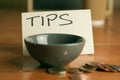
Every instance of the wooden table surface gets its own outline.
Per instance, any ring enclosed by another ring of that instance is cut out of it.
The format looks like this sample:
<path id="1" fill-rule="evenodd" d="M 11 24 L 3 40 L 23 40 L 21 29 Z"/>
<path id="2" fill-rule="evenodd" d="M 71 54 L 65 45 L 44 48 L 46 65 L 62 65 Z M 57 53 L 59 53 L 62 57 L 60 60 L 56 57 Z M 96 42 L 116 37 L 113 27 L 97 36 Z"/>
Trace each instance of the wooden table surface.
<path id="1" fill-rule="evenodd" d="M 45 72 L 45 69 L 43 69 L 39 68 L 39 64 L 35 60 L 28 56 L 23 56 L 22 51 L 21 31 L 21 12 L 23 11 L 15 10 L 8 10 L 2 9 L 4 10 L 0 10 L 0 80 L 59 80 L 59 75 L 52 75 Z M 96 26 L 93 26 L 94 45 L 95 49 L 95 54 L 93 55 L 80 55 L 76 60 L 69 64 L 70 67 L 78 66 L 84 64 L 85 62 L 92 61 L 105 63 L 110 64 L 115 64 L 120 65 L 120 10 L 119 8 L 115 8 L 115 10 L 112 16 L 111 16 L 106 19 L 106 23 L 105 25 L 100 27 Z M 92 73 L 83 73 L 81 74 L 85 76 L 85 79 L 83 80 L 120 80 L 120 72 L 113 73 L 111 72 L 94 72 Z M 64 80 L 68 80 L 69 74 L 66 74 L 66 76 L 64 79 Z"/>

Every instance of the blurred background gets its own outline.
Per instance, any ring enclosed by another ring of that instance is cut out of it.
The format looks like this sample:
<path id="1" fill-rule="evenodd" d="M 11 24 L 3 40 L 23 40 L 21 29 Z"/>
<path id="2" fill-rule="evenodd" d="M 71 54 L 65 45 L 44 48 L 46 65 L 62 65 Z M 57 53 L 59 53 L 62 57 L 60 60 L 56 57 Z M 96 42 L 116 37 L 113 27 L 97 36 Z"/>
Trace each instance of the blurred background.
<path id="1" fill-rule="evenodd" d="M 18 1 L 14 0 L 7 1 L 9 0 L 0 0 L 0 8 L 3 9 L 9 9 L 7 8 L 12 9 L 21 9 L 26 10 L 27 8 L 27 0 L 22 0 Z M 65 2 L 69 2 L 69 6 L 71 7 L 71 4 L 75 6 L 72 7 L 76 7 L 77 6 L 78 8 L 78 5 L 83 5 L 82 2 L 85 2 L 82 0 L 73 0 L 75 1 L 71 0 L 64 0 L 66 1 L 62 0 L 50 0 L 52 1 L 46 0 L 33 0 L 33 3 L 35 1 L 37 7 L 39 2 L 40 6 L 42 6 L 41 8 L 46 8 L 46 6 L 43 7 L 44 4 L 45 5 L 50 6 L 51 5 L 54 3 L 58 3 L 57 2 L 61 4 L 62 5 L 63 5 L 67 3 Z M 120 0 L 113 0 L 114 4 L 114 6 L 118 7 L 119 5 L 120 7 Z M 28 0 L 28 2 L 30 1 L 32 0 Z M 59 7 L 57 6 L 53 8 Z M 80 3 L 78 3 L 79 1 Z M 60 6 L 62 7 L 64 6 Z M 57 4 L 54 4 L 55 5 Z"/>
<path id="2" fill-rule="evenodd" d="M 107 22 L 106 23 L 111 26 L 113 27 L 111 28 L 110 26 L 109 28 L 104 26 L 103 30 L 107 30 L 105 29 L 108 28 L 109 32 L 115 32 L 115 29 L 118 33 L 119 29 L 118 29 L 120 26 L 118 21 L 120 20 L 118 16 L 119 16 L 120 8 L 120 0 L 99 0 L 100 1 L 94 2 L 97 0 L 49 0 L 51 1 L 47 0 L 0 0 L 0 33 L 0 44 L 17 44 L 21 43 L 21 13 L 24 12 L 36 11 L 49 10 L 56 10 L 73 9 L 91 9 L 93 13 L 92 14 L 92 19 L 97 19 L 100 23 L 101 19 L 107 20 Z M 96 35 L 95 37 L 95 41 L 100 42 L 104 39 L 102 39 L 99 41 L 98 40 L 99 38 L 97 36 L 98 33 L 93 34 Z M 105 8 L 104 12 L 102 12 L 103 7 L 102 9 L 104 2 L 106 1 L 105 6 Z M 118 23 L 118 24 L 111 25 L 115 22 Z M 99 26 L 99 23 L 96 25 L 94 26 Z M 117 20 L 113 21 L 115 17 L 116 19 Z M 110 16 L 112 16 L 107 18 L 106 16 Z M 104 17 L 104 18 L 101 17 L 105 16 Z M 103 36 L 105 35 L 100 35 Z M 103 3 L 101 3 L 102 1 Z M 107 14 L 108 11 L 108 15 Z M 118 25 L 119 27 L 117 27 Z M 104 38 L 106 38 L 105 36 Z M 116 28 L 115 26 L 116 25 Z"/>
<path id="3" fill-rule="evenodd" d="M 73 0 L 65 0 L 65 1 L 64 0 L 51 0 L 50 2 L 49 0 L 20 0 L 21 1 L 11 0 L 11 1 L 8 1 L 8 0 L 0 0 L 0 9 L 8 9 L 9 8 L 9 9 L 21 9 L 22 10 L 23 9 L 23 10 L 27 10 L 27 5 L 29 1 L 33 1 L 33 5 L 35 3 L 36 5 L 35 5 L 35 8 L 47 8 L 49 6 L 49 8 L 52 8 L 52 6 L 54 6 L 54 8 L 59 8 L 59 5 L 56 4 L 64 5 L 64 6 L 60 6 L 61 7 L 63 8 L 63 7 L 66 8 L 67 7 L 67 8 L 74 7 L 74 8 L 81 8 L 81 5 L 83 6 L 84 5 L 83 3 L 84 3 L 84 1 L 86 1 L 86 0 L 83 1 L 83 0 L 75 0 L 73 1 Z M 113 0 L 114 3 L 114 5 L 116 7 L 120 6 L 120 0 Z M 55 5 L 57 6 L 55 7 Z M 64 7 L 66 5 L 66 7 Z M 67 7 L 68 5 L 69 7 Z M 78 6 L 78 5 L 80 5 Z M 39 7 L 39 6 L 41 6 Z M 108 0 L 109 1 L 109 0 Z M 67 4 L 67 5 L 66 4 Z M 44 5 L 45 5 L 45 6 Z M 44 6 L 44 7 L 43 6 Z"/>

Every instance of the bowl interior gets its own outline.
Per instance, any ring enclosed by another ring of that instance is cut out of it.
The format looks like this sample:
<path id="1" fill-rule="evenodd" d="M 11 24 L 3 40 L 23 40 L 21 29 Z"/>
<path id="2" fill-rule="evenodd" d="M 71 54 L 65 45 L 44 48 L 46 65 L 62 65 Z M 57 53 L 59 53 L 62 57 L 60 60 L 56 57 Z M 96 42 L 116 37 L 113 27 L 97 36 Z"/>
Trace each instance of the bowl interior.
<path id="1" fill-rule="evenodd" d="M 33 35 L 26 38 L 24 39 L 27 41 L 34 44 L 40 44 L 53 45 L 67 44 L 74 44 L 79 43 L 83 41 L 83 38 L 79 36 L 68 34 L 36 34 L 38 35 Z"/>

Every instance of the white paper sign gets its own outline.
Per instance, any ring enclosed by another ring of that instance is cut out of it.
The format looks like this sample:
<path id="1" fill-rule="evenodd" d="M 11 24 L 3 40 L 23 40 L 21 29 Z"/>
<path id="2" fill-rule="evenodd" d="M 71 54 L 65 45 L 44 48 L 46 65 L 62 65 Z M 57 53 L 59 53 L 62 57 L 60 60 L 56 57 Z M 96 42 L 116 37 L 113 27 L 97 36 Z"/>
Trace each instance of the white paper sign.
<path id="1" fill-rule="evenodd" d="M 64 11 L 53 11 L 37 12 L 30 12 L 22 13 L 22 31 L 23 47 L 23 53 L 24 55 L 28 55 L 28 53 L 25 46 L 24 42 L 24 38 L 30 35 L 45 33 L 60 33 L 73 34 L 78 35 L 84 37 L 86 41 L 85 44 L 84 48 L 82 52 L 82 54 L 92 54 L 94 53 L 93 38 L 92 29 L 91 12 L 90 10 L 66 10 Z"/>

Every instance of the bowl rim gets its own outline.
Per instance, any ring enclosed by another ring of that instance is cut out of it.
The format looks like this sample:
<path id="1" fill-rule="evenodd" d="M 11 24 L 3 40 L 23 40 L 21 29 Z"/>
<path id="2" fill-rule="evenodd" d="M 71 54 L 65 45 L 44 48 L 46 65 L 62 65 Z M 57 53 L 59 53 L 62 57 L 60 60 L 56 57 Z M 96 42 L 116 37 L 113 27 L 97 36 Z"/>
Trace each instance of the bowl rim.
<path id="1" fill-rule="evenodd" d="M 61 33 L 42 33 L 40 34 L 36 34 L 30 35 L 24 38 L 24 41 L 34 45 L 38 45 L 47 46 L 68 46 L 79 45 L 85 43 L 85 38 L 84 38 L 81 36 L 73 34 L 69 34 Z M 68 35 L 72 36 L 70 35 L 78 37 L 82 39 L 82 41 L 80 41 L 73 43 L 59 44 L 39 44 L 32 42 L 31 42 L 27 40 L 26 39 L 33 36 L 42 35 L 51 35 L 49 34 L 55 34 L 64 35 Z"/>

